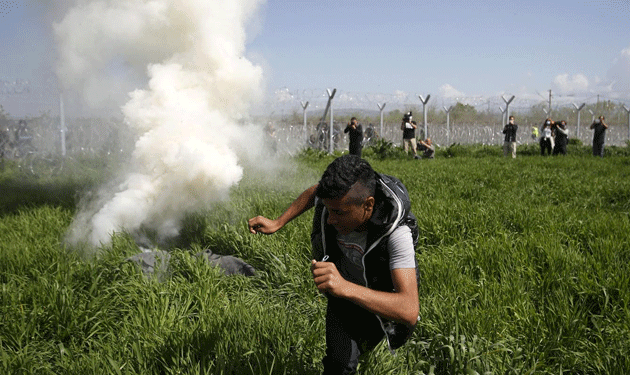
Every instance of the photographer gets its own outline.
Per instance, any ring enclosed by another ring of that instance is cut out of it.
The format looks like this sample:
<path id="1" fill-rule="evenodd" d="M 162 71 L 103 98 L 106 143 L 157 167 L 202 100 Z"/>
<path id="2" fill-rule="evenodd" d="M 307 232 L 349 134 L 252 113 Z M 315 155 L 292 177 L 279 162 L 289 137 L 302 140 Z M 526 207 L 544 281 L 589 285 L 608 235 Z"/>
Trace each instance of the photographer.
<path id="1" fill-rule="evenodd" d="M 603 157 L 604 155 L 605 132 L 608 126 L 605 122 L 605 116 L 601 116 L 594 121 L 589 128 L 594 130 L 593 141 L 593 155 L 596 156 Z"/>
<path id="2" fill-rule="evenodd" d="M 504 143 L 504 156 L 506 157 L 511 153 L 512 158 L 516 158 L 516 133 L 518 129 L 518 125 L 515 124 L 514 120 L 515 120 L 514 116 L 509 116 L 509 122 L 505 125 L 503 130 L 503 134 L 505 134 Z"/>
<path id="3" fill-rule="evenodd" d="M 363 132 L 361 124 L 359 125 L 356 117 L 352 117 L 350 121 L 344 130 L 344 133 L 349 133 L 349 154 L 354 155 L 361 157 L 362 150 Z"/>
<path id="4" fill-rule="evenodd" d="M 406 154 L 411 146 L 414 158 L 418 159 L 417 151 L 417 147 L 415 135 L 415 131 L 417 128 L 415 121 L 412 121 L 412 111 L 408 111 L 403 117 L 401 124 L 401 129 L 403 132 L 403 147 Z"/>
<path id="5" fill-rule="evenodd" d="M 557 155 L 559 154 L 566 155 L 567 151 L 568 137 L 568 130 L 566 126 L 566 121 L 562 120 L 554 124 L 553 131 L 555 135 L 554 139 L 555 143 L 553 150 L 553 155 Z"/>
<path id="6" fill-rule="evenodd" d="M 541 156 L 545 156 L 546 151 L 548 155 L 551 155 L 554 145 L 553 131 L 554 121 L 548 118 L 547 118 L 541 127 L 541 136 L 540 140 Z"/>

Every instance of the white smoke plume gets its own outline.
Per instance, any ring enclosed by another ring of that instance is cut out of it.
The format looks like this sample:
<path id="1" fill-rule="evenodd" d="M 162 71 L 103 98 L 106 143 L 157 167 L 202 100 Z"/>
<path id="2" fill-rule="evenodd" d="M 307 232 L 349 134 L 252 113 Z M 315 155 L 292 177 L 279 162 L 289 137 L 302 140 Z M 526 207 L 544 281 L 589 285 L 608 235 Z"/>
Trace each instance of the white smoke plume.
<path id="1" fill-rule="evenodd" d="M 138 135 L 129 172 L 122 179 L 115 191 L 107 194 L 90 209 L 79 213 L 69 231 L 69 242 L 97 245 L 110 243 L 111 233 L 123 230 L 133 232 L 145 227 L 153 228 L 161 238 L 177 235 L 181 221 L 186 214 L 226 198 L 231 187 L 239 182 L 244 174 L 235 148 L 247 135 L 239 123 L 262 94 L 262 69 L 245 58 L 246 24 L 254 15 L 260 4 L 259 0 L 220 1 L 216 0 L 77 0 L 60 21 L 53 25 L 59 48 L 58 76 L 66 87 L 81 90 L 84 97 L 94 105 L 102 105 L 122 91 L 128 91 L 129 83 L 144 85 L 126 94 L 128 101 L 122 107 L 125 121 Z"/>

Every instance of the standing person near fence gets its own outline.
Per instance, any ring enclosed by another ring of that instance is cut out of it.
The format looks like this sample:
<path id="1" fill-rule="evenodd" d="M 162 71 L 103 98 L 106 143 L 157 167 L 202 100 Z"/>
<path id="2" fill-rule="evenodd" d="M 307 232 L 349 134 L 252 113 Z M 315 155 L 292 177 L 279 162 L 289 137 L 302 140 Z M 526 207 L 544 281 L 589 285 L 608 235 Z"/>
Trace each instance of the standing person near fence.
<path id="1" fill-rule="evenodd" d="M 310 208 L 315 207 L 311 236 L 312 252 L 311 270 L 315 285 L 328 299 L 326 317 L 326 355 L 323 360 L 324 374 L 355 374 L 361 354 L 372 351 L 384 337 L 392 351 L 403 345 L 410 337 L 417 323 L 419 310 L 418 295 L 418 276 L 415 249 L 419 233 L 416 218 L 411 212 L 411 204 L 406 187 L 396 178 L 375 172 L 367 161 L 354 155 L 345 155 L 336 159 L 327 167 L 318 184 L 306 189 L 276 221 L 260 216 L 248 220 L 250 233 L 271 234 Z"/>
<path id="2" fill-rule="evenodd" d="M 553 131 L 552 128 L 554 124 L 553 120 L 547 118 L 541 127 L 541 136 L 540 141 L 541 155 L 543 156 L 546 154 L 551 155 L 554 145 Z"/>
<path id="3" fill-rule="evenodd" d="M 593 139 L 593 155 L 596 156 L 603 157 L 604 153 L 605 133 L 609 126 L 605 122 L 605 117 L 602 115 L 591 124 L 590 129 L 594 130 Z"/>
<path id="4" fill-rule="evenodd" d="M 537 127 L 535 126 L 533 126 L 532 129 L 531 137 L 534 141 L 538 139 L 539 135 L 539 131 Z"/>
<path id="5" fill-rule="evenodd" d="M 408 111 L 403 117 L 401 124 L 401 129 L 403 132 L 403 146 L 405 153 L 408 153 L 410 147 L 412 149 L 414 158 L 418 158 L 417 151 L 417 146 L 415 132 L 417 125 L 415 121 L 412 121 L 412 111 Z"/>
<path id="6" fill-rule="evenodd" d="M 516 133 L 518 129 L 518 125 L 515 122 L 515 116 L 509 116 L 509 122 L 505 125 L 503 130 L 503 134 L 505 134 L 504 143 L 503 150 L 504 148 L 504 156 L 506 157 L 511 153 L 512 158 L 516 158 Z"/>
<path id="7" fill-rule="evenodd" d="M 344 133 L 349 133 L 349 154 L 354 155 L 361 157 L 362 150 L 363 132 L 361 124 L 359 124 L 356 117 L 352 117 L 350 121 L 344 130 Z"/>
<path id="8" fill-rule="evenodd" d="M 566 125 L 566 121 L 562 120 L 563 121 L 556 122 L 553 130 L 555 135 L 554 140 L 555 144 L 553 150 L 553 155 L 557 155 L 559 154 L 566 155 L 567 151 L 568 137 L 568 130 Z"/>

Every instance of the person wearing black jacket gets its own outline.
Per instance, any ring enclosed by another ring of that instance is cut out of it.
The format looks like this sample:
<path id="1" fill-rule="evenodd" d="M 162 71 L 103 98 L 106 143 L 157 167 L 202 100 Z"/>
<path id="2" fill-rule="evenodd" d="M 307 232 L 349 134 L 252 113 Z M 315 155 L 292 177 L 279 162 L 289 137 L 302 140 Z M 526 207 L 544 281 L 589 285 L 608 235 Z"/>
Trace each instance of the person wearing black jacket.
<path id="1" fill-rule="evenodd" d="M 540 136 L 540 141 L 541 155 L 543 156 L 546 154 L 551 155 L 553 150 L 555 141 L 554 138 L 554 121 L 548 118 L 545 121 L 541 127 L 540 132 L 541 138 Z"/>
<path id="2" fill-rule="evenodd" d="M 518 124 L 517 126 L 514 122 L 515 119 L 514 116 L 509 116 L 509 122 L 505 125 L 503 130 L 503 134 L 505 134 L 504 143 L 504 156 L 506 157 L 511 153 L 512 158 L 516 158 L 516 133 L 518 129 Z"/>
<path id="3" fill-rule="evenodd" d="M 344 130 L 344 133 L 349 133 L 349 154 L 354 155 L 361 157 L 362 150 L 363 132 L 361 124 L 358 123 L 356 117 L 352 117 L 350 122 L 349 122 Z"/>
<path id="4" fill-rule="evenodd" d="M 593 155 L 596 156 L 603 157 L 604 153 L 605 133 L 609 126 L 605 122 L 605 117 L 600 115 L 598 119 L 597 119 L 591 124 L 590 129 L 594 129 L 593 140 L 593 145 L 592 147 L 593 151 Z"/>
<path id="5" fill-rule="evenodd" d="M 412 111 L 408 111 L 403 117 L 401 124 L 401 129 L 403 132 L 403 147 L 406 154 L 411 147 L 414 158 L 418 159 L 417 150 L 417 144 L 415 132 L 417 125 L 415 121 L 412 121 Z"/>
<path id="6" fill-rule="evenodd" d="M 411 204 L 406 187 L 394 177 L 376 173 L 366 161 L 353 155 L 346 155 L 332 161 L 317 184 L 305 190 L 280 217 L 273 221 L 259 215 L 248 221 L 250 233 L 271 234 L 310 208 L 315 207 L 311 237 L 312 253 L 311 269 L 316 288 L 328 298 L 326 318 L 326 356 L 323 361 L 325 374 L 355 374 L 360 355 L 371 350 L 385 337 L 391 351 L 403 345 L 410 337 L 417 323 L 419 310 L 418 299 L 418 276 L 415 248 L 419 234 L 416 217 L 410 212 Z"/>
<path id="7" fill-rule="evenodd" d="M 555 122 L 554 129 L 554 142 L 553 155 L 557 155 L 559 154 L 566 155 L 567 151 L 568 137 L 568 130 L 566 125 L 566 121 L 562 120 L 563 121 Z"/>

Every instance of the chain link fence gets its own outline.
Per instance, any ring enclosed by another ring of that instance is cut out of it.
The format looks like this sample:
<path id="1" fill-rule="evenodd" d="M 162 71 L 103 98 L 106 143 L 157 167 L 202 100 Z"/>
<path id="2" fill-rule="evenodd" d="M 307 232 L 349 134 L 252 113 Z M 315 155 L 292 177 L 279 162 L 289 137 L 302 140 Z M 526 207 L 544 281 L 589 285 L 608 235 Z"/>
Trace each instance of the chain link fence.
<path id="1" fill-rule="evenodd" d="M 386 94 L 338 92 L 332 101 L 334 149 L 348 149 L 348 136 L 342 131 L 352 116 L 358 117 L 365 133 L 375 134 L 366 138 L 366 143 L 376 138 L 382 138 L 396 145 L 402 145 L 402 132 L 400 128 L 403 113 L 411 109 L 418 126 L 416 138 L 430 138 L 439 148 L 454 144 L 472 144 L 501 145 L 505 139 L 503 134 L 505 102 L 501 96 L 491 97 L 471 97 L 452 99 L 431 99 L 427 105 L 427 136 L 424 135 L 424 120 L 422 104 L 418 96 L 404 93 Z M 623 100 L 606 100 L 594 102 L 594 98 L 556 98 L 558 102 L 549 110 L 547 101 L 533 99 L 521 99 L 517 97 L 509 108 L 509 113 L 516 116 L 516 122 L 519 126 L 517 137 L 517 144 L 538 143 L 538 138 L 532 135 L 534 127 L 538 130 L 547 117 L 557 121 L 564 120 L 568 124 L 569 138 L 578 139 L 584 144 L 591 144 L 593 134 L 589 127 L 596 116 L 605 115 L 609 128 L 606 132 L 606 145 L 625 146 L 630 138 L 630 119 Z M 328 151 L 330 135 L 330 113 L 323 115 L 329 97 L 325 89 L 292 90 L 280 88 L 264 106 L 269 113 L 262 115 L 268 126 L 273 127 L 280 143 L 284 142 L 295 147 L 306 145 Z M 446 109 L 459 103 L 472 110 L 475 114 L 455 120 L 452 113 L 447 124 Z M 588 104 L 582 112 L 578 130 L 577 114 L 573 102 Z M 381 127 L 381 107 L 384 119 Z M 306 126 L 303 120 L 306 112 Z"/>
<path id="2" fill-rule="evenodd" d="M 259 111 L 251 116 L 249 121 L 260 125 L 261 132 L 270 131 L 279 152 L 292 154 L 305 147 L 329 150 L 331 112 L 333 116 L 333 142 L 335 150 L 343 150 L 348 148 L 348 137 L 343 131 L 350 118 L 354 116 L 358 118 L 363 127 L 366 144 L 376 139 L 382 138 L 396 145 L 402 145 L 401 119 L 405 111 L 412 110 L 418 126 L 416 133 L 417 138 L 430 137 L 437 147 L 445 147 L 451 144 L 475 144 L 498 145 L 503 144 L 503 97 L 471 97 L 451 99 L 431 98 L 427 105 L 427 125 L 428 135 L 424 136 L 423 107 L 418 96 L 404 93 L 385 94 L 338 91 L 332 100 L 331 110 L 324 115 L 329 97 L 325 89 L 288 90 L 280 89 L 270 96 Z M 15 118 L 0 112 L 0 150 L 5 158 L 10 158 L 16 149 L 24 145 L 26 140 L 38 151 L 60 155 L 63 151 L 62 136 L 65 137 L 65 155 L 125 153 L 132 150 L 135 139 L 133 132 L 118 118 L 65 117 L 65 132 L 61 131 L 60 116 L 52 116 L 48 113 L 34 117 Z M 541 100 L 516 98 L 509 109 L 510 114 L 515 115 L 519 129 L 517 133 L 517 144 L 537 143 L 538 139 L 532 136 L 532 130 L 539 127 L 547 117 L 568 122 L 569 138 L 576 138 L 586 145 L 592 142 L 592 132 L 589 127 L 595 117 L 601 114 L 606 116 L 609 127 L 606 133 L 606 145 L 626 146 L 630 135 L 628 113 L 622 100 L 609 100 L 595 103 L 585 98 L 587 105 L 582 111 L 579 135 L 577 125 L 577 114 L 572 102 L 583 102 L 577 98 L 560 101 L 553 107 L 553 114 L 549 116 L 546 102 Z M 458 117 L 451 111 L 448 124 L 445 109 L 449 106 L 453 108 L 459 106 L 470 111 L 467 115 Z M 18 135 L 19 119 L 27 122 L 27 135 Z"/>

